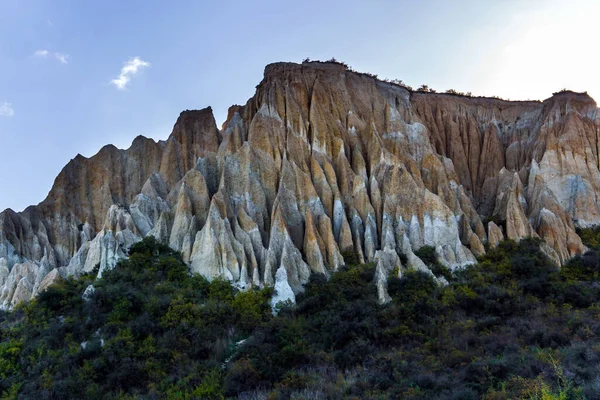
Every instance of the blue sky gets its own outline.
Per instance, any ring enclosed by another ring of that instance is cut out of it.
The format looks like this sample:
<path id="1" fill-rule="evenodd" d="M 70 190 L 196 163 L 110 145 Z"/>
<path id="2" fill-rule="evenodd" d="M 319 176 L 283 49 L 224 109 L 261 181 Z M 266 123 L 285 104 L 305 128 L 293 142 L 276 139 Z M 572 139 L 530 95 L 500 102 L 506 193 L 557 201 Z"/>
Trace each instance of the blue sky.
<path id="1" fill-rule="evenodd" d="M 358 70 L 375 73 L 382 77 L 401 79 L 414 87 L 424 83 L 441 91 L 449 88 L 481 95 L 499 95 L 510 99 L 545 98 L 558 89 L 588 90 L 593 97 L 600 98 L 599 60 L 598 55 L 600 2 L 592 0 L 557 1 L 553 0 L 442 0 L 405 1 L 365 0 L 287 2 L 282 0 L 232 1 L 164 1 L 0 0 L 0 210 L 10 207 L 18 211 L 43 200 L 62 167 L 78 153 L 90 157 L 108 142 L 125 149 L 138 134 L 165 140 L 181 110 L 212 106 L 219 124 L 223 122 L 229 105 L 245 103 L 261 80 L 264 66 L 270 62 L 338 58 Z"/>

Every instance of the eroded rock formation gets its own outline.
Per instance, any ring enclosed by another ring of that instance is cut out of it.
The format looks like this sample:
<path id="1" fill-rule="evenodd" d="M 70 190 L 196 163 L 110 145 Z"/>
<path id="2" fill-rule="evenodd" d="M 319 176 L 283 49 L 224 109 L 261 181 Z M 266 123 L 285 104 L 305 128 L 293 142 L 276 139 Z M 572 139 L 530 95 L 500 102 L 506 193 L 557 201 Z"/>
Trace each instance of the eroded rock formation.
<path id="1" fill-rule="evenodd" d="M 5 308 L 28 299 L 63 275 L 86 273 L 99 264 L 101 273 L 126 255 L 129 245 L 150 234 L 180 251 L 193 270 L 211 278 L 223 276 L 242 288 L 271 285 L 277 289 L 276 300 L 293 299 L 314 272 L 329 274 L 344 264 L 343 253 L 353 251 L 361 261 L 376 263 L 380 300 L 386 301 L 385 279 L 393 270 L 400 274 L 407 268 L 429 270 L 413 252 L 425 245 L 434 246 L 441 261 L 453 269 L 474 262 L 476 257 L 505 237 L 517 240 L 527 236 L 539 236 L 546 242 L 545 251 L 559 264 L 585 249 L 574 227 L 600 224 L 600 143 L 600 114 L 594 101 L 585 94 L 562 92 L 543 102 L 517 102 L 442 94 L 409 92 L 405 88 L 347 70 L 340 64 L 315 62 L 302 64 L 280 63 L 269 65 L 255 95 L 243 106 L 233 106 L 221 131 L 217 128 L 211 109 L 182 112 L 168 140 L 157 142 L 139 136 L 126 151 L 108 145 L 92 158 L 77 156 L 61 171 L 45 201 L 18 214 L 9 209 L 0 214 L 0 305 Z"/>

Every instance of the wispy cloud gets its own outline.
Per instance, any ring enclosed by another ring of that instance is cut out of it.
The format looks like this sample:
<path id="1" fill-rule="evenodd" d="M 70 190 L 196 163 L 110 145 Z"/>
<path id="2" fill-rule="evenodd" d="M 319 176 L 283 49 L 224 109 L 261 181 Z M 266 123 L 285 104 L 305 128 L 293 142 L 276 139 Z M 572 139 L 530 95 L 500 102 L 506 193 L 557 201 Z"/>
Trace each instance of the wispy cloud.
<path id="1" fill-rule="evenodd" d="M 2 102 L 4 103 L 0 103 L 0 117 L 12 117 L 14 114 L 14 110 L 12 107 L 11 103 L 7 102 Z"/>
<path id="2" fill-rule="evenodd" d="M 54 55 L 57 60 L 61 63 L 63 64 L 67 64 L 69 56 L 66 54 L 59 53 L 55 53 Z"/>
<path id="3" fill-rule="evenodd" d="M 151 65 L 149 62 L 144 61 L 138 57 L 134 57 L 126 62 L 122 68 L 119 76 L 111 80 L 111 82 L 117 89 L 121 90 L 125 89 L 131 80 L 133 76 L 137 74 L 141 69 L 148 67 Z"/>
<path id="4" fill-rule="evenodd" d="M 67 64 L 68 62 L 69 57 L 67 54 L 56 52 L 51 52 L 45 49 L 41 49 L 34 52 L 34 56 L 42 58 L 46 58 L 51 57 L 56 59 L 57 60 L 62 64 Z"/>

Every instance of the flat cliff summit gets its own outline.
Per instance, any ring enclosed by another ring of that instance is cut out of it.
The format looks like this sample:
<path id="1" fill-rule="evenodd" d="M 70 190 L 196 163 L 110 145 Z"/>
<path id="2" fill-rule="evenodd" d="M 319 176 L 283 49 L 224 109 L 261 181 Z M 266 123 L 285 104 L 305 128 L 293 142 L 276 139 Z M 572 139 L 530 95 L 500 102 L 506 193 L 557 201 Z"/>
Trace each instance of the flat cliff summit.
<path id="1" fill-rule="evenodd" d="M 453 269 L 463 267 L 505 238 L 541 237 L 543 251 L 558 264 L 586 250 L 575 229 L 600 224 L 600 110 L 588 94 L 563 91 L 544 101 L 515 101 L 416 91 L 349 70 L 343 64 L 327 62 L 269 64 L 254 96 L 243 106 L 232 106 L 221 130 L 217 127 L 211 108 L 182 112 L 166 142 L 137 137 L 127 151 L 108 145 L 91 158 L 78 155 L 63 168 L 46 199 L 20 213 L 8 209 L 0 213 L 0 307 L 7 308 L 32 298 L 57 278 L 89 272 L 99 264 L 100 274 L 126 255 L 128 247 L 150 234 L 179 251 L 192 270 L 209 278 L 224 277 L 242 289 L 268 285 L 276 288 L 273 302 L 293 299 L 314 272 L 328 275 L 344 264 L 344 256 L 353 253 L 362 261 L 375 263 L 380 301 L 387 301 L 386 278 L 391 273 L 401 274 L 408 268 L 430 271 L 414 252 L 424 245 L 433 246 L 442 262 Z"/>

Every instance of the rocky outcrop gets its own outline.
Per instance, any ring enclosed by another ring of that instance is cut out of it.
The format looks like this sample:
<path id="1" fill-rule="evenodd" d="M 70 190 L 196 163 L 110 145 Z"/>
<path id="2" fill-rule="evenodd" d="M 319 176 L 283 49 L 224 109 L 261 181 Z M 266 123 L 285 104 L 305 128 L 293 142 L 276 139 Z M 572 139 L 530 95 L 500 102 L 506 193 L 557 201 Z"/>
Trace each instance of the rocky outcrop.
<path id="1" fill-rule="evenodd" d="M 0 305 L 5 308 L 30 298 L 61 276 L 112 268 L 133 243 L 150 234 L 179 251 L 192 270 L 210 278 L 225 277 L 243 289 L 267 285 L 276 287 L 275 303 L 294 299 L 313 272 L 328 275 L 344 264 L 344 254 L 354 253 L 361 261 L 375 263 L 380 301 L 387 301 L 386 278 L 393 270 L 400 274 L 407 268 L 429 270 L 414 252 L 424 245 L 434 246 L 441 261 L 452 269 L 466 265 L 505 237 L 516 240 L 537 235 L 545 241 L 544 249 L 558 264 L 585 250 L 574 228 L 600 223 L 599 117 L 595 102 L 585 94 L 561 92 L 543 102 L 517 102 L 443 94 L 410 92 L 405 88 L 348 70 L 338 63 L 269 64 L 255 94 L 244 106 L 232 106 L 220 131 L 210 109 L 182 112 L 166 142 L 137 137 L 127 151 L 106 145 L 94 158 L 76 157 L 60 173 L 45 201 L 18 214 L 8 209 L 0 214 Z"/>
<path id="2" fill-rule="evenodd" d="M 488 224 L 488 243 L 490 247 L 490 248 L 494 248 L 498 246 L 499 243 L 503 240 L 504 240 L 504 235 L 501 228 L 492 221 L 491 220 Z"/>

